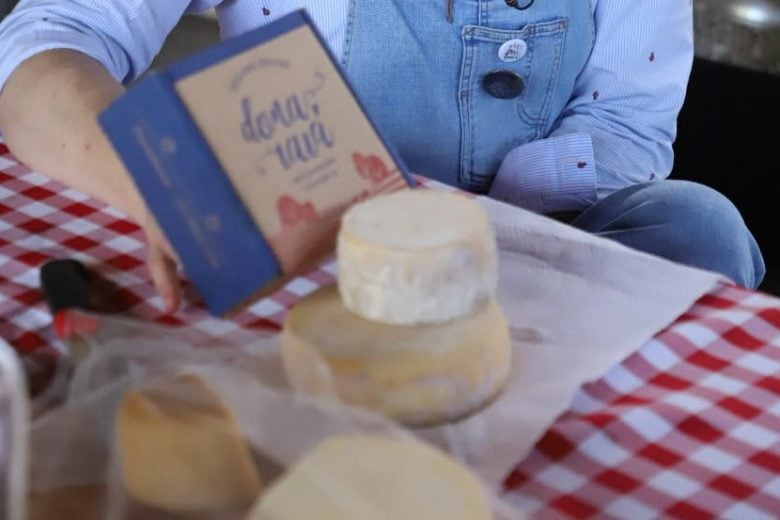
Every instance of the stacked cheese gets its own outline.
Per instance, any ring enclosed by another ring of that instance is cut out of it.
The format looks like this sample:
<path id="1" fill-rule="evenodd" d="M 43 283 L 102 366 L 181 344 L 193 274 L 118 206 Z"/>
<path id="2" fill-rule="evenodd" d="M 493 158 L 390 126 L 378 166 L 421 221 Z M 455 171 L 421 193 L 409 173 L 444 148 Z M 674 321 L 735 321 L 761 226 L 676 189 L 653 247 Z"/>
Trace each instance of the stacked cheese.
<path id="1" fill-rule="evenodd" d="M 452 421 L 482 407 L 502 389 L 508 374 L 510 353 L 509 333 L 504 316 L 495 299 L 498 272 L 495 240 L 486 213 L 477 202 L 457 194 L 423 190 L 407 190 L 365 201 L 349 210 L 343 218 L 338 240 L 338 288 L 325 288 L 303 300 L 290 312 L 283 334 L 283 360 L 290 382 L 296 389 L 312 394 L 336 397 L 346 403 L 372 409 L 413 427 Z"/>

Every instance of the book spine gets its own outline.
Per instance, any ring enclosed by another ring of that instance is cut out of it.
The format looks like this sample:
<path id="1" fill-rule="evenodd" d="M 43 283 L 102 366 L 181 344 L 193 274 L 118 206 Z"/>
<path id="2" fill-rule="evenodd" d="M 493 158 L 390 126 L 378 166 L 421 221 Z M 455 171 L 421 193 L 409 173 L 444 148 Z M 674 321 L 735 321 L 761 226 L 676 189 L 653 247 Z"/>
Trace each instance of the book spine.
<path id="1" fill-rule="evenodd" d="M 164 74 L 154 74 L 137 84 L 100 115 L 99 122 L 138 187 L 148 206 L 176 251 L 188 276 L 204 300 L 209 311 L 215 315 L 223 315 L 244 302 L 281 274 L 280 266 L 266 241 L 178 96 L 169 77 Z"/>

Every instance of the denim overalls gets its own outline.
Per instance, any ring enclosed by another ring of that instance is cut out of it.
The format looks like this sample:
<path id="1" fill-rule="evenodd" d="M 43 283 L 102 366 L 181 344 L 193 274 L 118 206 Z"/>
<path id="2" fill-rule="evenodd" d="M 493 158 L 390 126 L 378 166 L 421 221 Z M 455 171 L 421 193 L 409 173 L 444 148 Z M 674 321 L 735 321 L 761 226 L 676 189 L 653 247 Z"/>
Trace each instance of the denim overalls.
<path id="1" fill-rule="evenodd" d="M 573 93 L 576 79 L 586 65 L 595 40 L 595 27 L 591 1 L 585 0 L 350 0 L 342 65 L 370 115 L 412 171 L 476 193 L 486 193 L 505 155 L 517 146 L 549 135 Z M 766 272 L 760 250 L 736 208 L 724 196 L 705 186 L 685 181 L 666 180 L 629 186 L 600 200 L 571 221 L 572 226 L 675 261 L 723 273 L 742 285 L 756 288 Z"/>
<path id="2" fill-rule="evenodd" d="M 502 159 L 513 147 L 546 136 L 571 96 L 577 76 L 586 64 L 594 40 L 594 27 L 590 1 L 583 0 L 519 0 L 514 7 L 501 0 L 351 0 L 342 62 L 349 78 L 369 113 L 412 171 L 479 193 L 487 191 Z"/>

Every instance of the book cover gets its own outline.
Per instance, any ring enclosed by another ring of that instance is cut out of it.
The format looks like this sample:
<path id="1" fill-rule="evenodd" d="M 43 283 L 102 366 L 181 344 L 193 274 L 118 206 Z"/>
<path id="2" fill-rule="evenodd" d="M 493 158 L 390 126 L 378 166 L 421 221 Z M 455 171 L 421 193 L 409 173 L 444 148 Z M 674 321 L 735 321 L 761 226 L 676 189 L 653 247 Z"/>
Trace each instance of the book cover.
<path id="1" fill-rule="evenodd" d="M 223 315 L 247 303 L 282 280 L 297 274 L 332 250 L 342 213 L 355 202 L 412 185 L 412 178 L 373 125 L 306 14 L 301 10 L 260 28 L 203 51 L 141 81 L 100 115 L 101 125 L 183 263 L 184 270 L 213 314 Z"/>

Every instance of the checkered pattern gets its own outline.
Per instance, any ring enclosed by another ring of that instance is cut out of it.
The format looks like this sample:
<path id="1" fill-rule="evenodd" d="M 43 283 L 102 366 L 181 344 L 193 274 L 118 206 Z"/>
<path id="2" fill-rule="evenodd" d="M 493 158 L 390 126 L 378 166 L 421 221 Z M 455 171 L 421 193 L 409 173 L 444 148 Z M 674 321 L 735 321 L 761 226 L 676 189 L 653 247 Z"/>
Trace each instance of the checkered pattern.
<path id="1" fill-rule="evenodd" d="M 571 409 L 563 415 L 538 443 L 535 450 L 506 480 L 507 497 L 542 518 L 626 518 L 635 519 L 670 518 L 693 519 L 704 518 L 767 519 L 780 517 L 780 313 L 780 300 L 734 287 L 726 287 L 703 298 L 684 316 L 599 380 L 583 387 L 574 399 Z"/>
<path id="2" fill-rule="evenodd" d="M 723 518 L 746 519 L 777 518 L 780 511 L 780 299 L 726 285 L 703 298 L 674 324 L 600 379 L 580 389 L 570 409 L 552 427 L 506 480 L 506 498 L 542 518 Z M 212 320 L 200 306 L 191 304 L 173 317 L 161 314 L 159 299 L 148 282 L 142 233 L 118 212 L 19 165 L 0 143 L 0 334 L 24 354 L 34 389 L 44 382 L 58 354 L 50 319 L 38 288 L 38 266 L 50 258 L 74 257 L 101 269 L 122 288 L 121 297 L 132 304 L 130 313 L 138 318 L 170 324 L 185 324 L 205 335 L 226 337 L 247 328 L 262 328 L 281 323 L 287 310 L 302 296 L 334 280 L 333 262 L 289 283 L 285 288 L 229 321 Z"/>
<path id="3" fill-rule="evenodd" d="M 258 302 L 228 322 L 214 319 L 198 304 L 192 288 L 184 282 L 184 291 L 191 293 L 182 310 L 173 316 L 162 313 L 162 302 L 151 285 L 145 263 L 146 254 L 142 231 L 120 212 L 44 176 L 18 163 L 0 141 L 0 335 L 22 353 L 32 391 L 36 394 L 48 381 L 61 348 L 51 326 L 51 318 L 39 289 L 39 267 L 48 260 L 60 258 L 75 258 L 100 272 L 121 288 L 117 295 L 128 307 L 130 316 L 169 325 L 188 324 L 194 331 L 210 337 L 218 336 L 229 343 L 231 334 L 241 334 L 244 329 L 278 329 L 289 307 L 301 297 L 334 280 L 335 263 L 328 262 L 304 276 L 292 281 L 272 296 Z"/>

